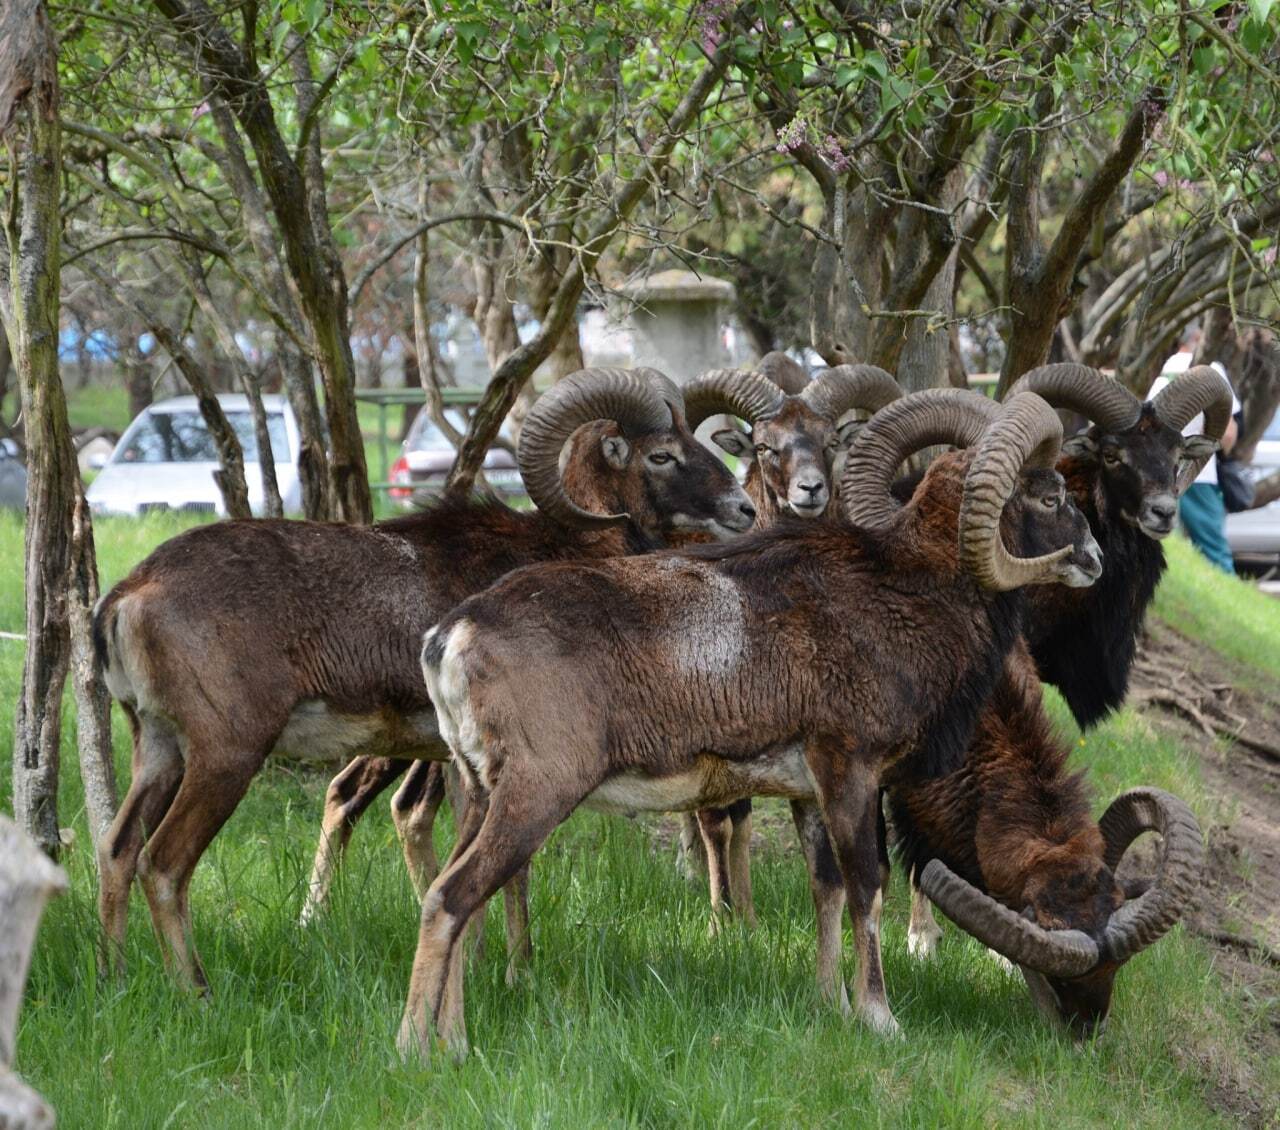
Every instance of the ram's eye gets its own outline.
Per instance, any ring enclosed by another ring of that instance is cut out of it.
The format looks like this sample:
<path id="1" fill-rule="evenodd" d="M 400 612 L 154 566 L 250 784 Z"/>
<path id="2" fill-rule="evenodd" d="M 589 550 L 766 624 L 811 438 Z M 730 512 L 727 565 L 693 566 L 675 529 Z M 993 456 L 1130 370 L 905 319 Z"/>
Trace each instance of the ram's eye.
<path id="1" fill-rule="evenodd" d="M 777 453 L 768 444 L 761 443 L 755 444 L 755 450 L 757 454 L 762 456 L 767 455 L 773 455 Z"/>
<path id="2" fill-rule="evenodd" d="M 1103 453 L 1103 458 L 1105 465 L 1113 467 L 1119 465 L 1122 461 L 1120 456 L 1117 452 L 1111 451 L 1107 451 Z"/>
<path id="3" fill-rule="evenodd" d="M 664 452 L 656 452 L 649 455 L 648 459 L 651 464 L 658 465 L 664 465 L 672 462 L 674 458 L 670 453 Z"/>
<path id="4" fill-rule="evenodd" d="M 1046 496 L 1042 498 L 1042 504 L 1046 509 L 1051 510 L 1057 509 L 1061 503 L 1061 499 L 1056 496 Z"/>

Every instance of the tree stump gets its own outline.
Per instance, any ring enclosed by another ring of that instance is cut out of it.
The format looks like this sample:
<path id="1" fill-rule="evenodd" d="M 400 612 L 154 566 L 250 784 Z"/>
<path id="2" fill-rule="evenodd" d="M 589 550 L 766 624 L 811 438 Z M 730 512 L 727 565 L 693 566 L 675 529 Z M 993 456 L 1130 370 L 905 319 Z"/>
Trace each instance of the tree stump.
<path id="1" fill-rule="evenodd" d="M 67 876 L 8 818 L 0 814 L 0 1130 L 45 1130 L 54 1126 L 53 1109 L 11 1071 L 18 1018 L 38 924 L 48 898 L 67 890 Z"/>

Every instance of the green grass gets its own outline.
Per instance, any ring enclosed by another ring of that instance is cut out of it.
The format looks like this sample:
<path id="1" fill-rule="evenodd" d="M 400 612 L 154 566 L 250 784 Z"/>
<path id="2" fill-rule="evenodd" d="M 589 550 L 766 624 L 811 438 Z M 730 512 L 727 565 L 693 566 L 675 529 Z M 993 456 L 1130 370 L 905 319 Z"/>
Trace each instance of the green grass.
<path id="1" fill-rule="evenodd" d="M 1157 594 L 1155 609 L 1158 616 L 1187 636 L 1204 642 L 1222 653 L 1274 678 L 1280 678 L 1280 600 L 1261 598 L 1253 585 L 1244 580 L 1229 577 L 1205 564 L 1198 553 L 1184 537 L 1176 536 L 1167 542 L 1167 553 L 1171 567 Z"/>
<path id="2" fill-rule="evenodd" d="M 885 912 L 884 943 L 888 988 L 906 1039 L 887 1043 L 825 1010 L 812 990 L 813 925 L 805 876 L 779 805 L 760 805 L 770 844 L 754 860 L 760 928 L 708 938 L 705 894 L 677 878 L 670 850 L 657 846 L 649 824 L 580 812 L 536 858 L 532 892 L 535 955 L 529 976 L 513 990 L 503 984 L 501 923 L 489 922 L 486 953 L 467 973 L 467 1023 L 475 1051 L 463 1064 L 397 1065 L 392 1047 L 415 941 L 417 914 L 384 804 L 359 829 L 329 913 L 310 930 L 296 926 L 327 776 L 273 764 L 261 775 L 196 872 L 192 896 L 197 941 L 214 986 L 212 1003 L 193 1002 L 165 979 L 141 897 L 134 898 L 127 951 L 131 974 L 125 986 L 99 982 L 94 969 L 95 884 L 68 726 L 62 817 L 78 834 L 66 860 L 73 890 L 51 907 L 39 937 L 18 1044 L 17 1067 L 52 1100 L 67 1128 L 253 1127 L 940 1126 L 1226 1126 L 1233 1121 L 1206 1106 L 1206 1064 L 1229 1062 L 1251 1041 L 1248 1003 L 1215 975 L 1211 952 L 1179 929 L 1122 971 L 1108 1035 L 1081 1049 L 1052 1033 L 1037 1017 L 1023 988 L 948 924 L 938 963 L 920 967 L 905 953 L 906 891 L 898 875 Z M 1128 711 L 1080 741 L 1056 698 L 1050 704 L 1093 777 L 1099 807 L 1128 784 L 1159 783 L 1185 796 L 1207 824 L 1216 807 L 1202 792 L 1193 759 Z M 99 524 L 98 548 L 107 583 L 180 526 L 172 519 Z M 0 629 L 21 631 L 20 526 L 0 518 Z M 1242 588 L 1211 610 L 1217 632 L 1264 631 L 1271 606 Z M 1177 547 L 1161 608 L 1203 589 L 1217 599 L 1208 569 Z M 8 732 L 20 673 L 21 644 L 0 640 L 0 723 Z M 125 781 L 126 737 L 117 712 L 116 750 Z M 0 780 L 0 808 L 10 806 L 7 764 Z"/>

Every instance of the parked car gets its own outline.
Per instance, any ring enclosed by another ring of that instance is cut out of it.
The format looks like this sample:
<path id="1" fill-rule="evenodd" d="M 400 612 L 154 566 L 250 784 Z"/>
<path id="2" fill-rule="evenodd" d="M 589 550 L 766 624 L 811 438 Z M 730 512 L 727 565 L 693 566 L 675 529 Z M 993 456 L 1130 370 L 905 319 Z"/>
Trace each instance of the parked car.
<path id="1" fill-rule="evenodd" d="M 400 455 L 388 470 L 389 498 L 401 505 L 409 505 L 416 494 L 429 495 L 440 493 L 457 456 L 453 446 L 424 409 L 416 416 L 402 445 Z M 504 496 L 522 496 L 525 492 L 514 456 L 506 448 L 494 447 L 487 452 L 484 467 L 485 478 L 495 491 Z M 445 409 L 446 418 L 460 434 L 466 431 L 467 421 L 460 409 Z"/>
<path id="2" fill-rule="evenodd" d="M 1280 566 L 1280 498 L 1263 507 L 1228 515 L 1226 523 L 1227 539 L 1238 564 L 1250 571 Z M 1249 471 L 1256 482 L 1280 470 L 1280 411 L 1277 411 L 1256 447 Z"/>
<path id="3" fill-rule="evenodd" d="M 0 508 L 15 509 L 22 512 L 25 508 L 27 477 L 25 467 L 20 457 L 18 448 L 13 440 L 6 438 L 0 441 Z"/>
<path id="4" fill-rule="evenodd" d="M 86 493 L 93 513 L 137 515 L 158 510 L 176 510 L 225 514 L 225 506 L 213 475 L 219 468 L 216 449 L 193 396 L 181 396 L 152 404 L 131 423 Z M 297 470 L 300 442 L 296 420 L 286 399 L 278 394 L 263 397 L 279 489 L 286 513 L 301 511 L 301 486 Z M 263 489 L 256 441 L 247 399 L 243 394 L 223 394 L 217 398 L 243 448 L 250 507 L 256 515 L 263 512 Z"/>

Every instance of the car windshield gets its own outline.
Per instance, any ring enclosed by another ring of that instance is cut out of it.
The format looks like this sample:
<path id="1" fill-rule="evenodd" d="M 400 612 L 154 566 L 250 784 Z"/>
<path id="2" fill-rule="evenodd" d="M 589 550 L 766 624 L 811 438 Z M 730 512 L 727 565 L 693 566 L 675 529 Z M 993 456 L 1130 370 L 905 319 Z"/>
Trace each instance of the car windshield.
<path id="1" fill-rule="evenodd" d="M 420 410 L 415 418 L 404 444 L 404 451 L 453 450 L 453 446 L 425 410 Z M 444 416 L 458 433 L 463 434 L 467 431 L 468 421 L 463 412 L 455 408 L 447 408 Z"/>
<path id="2" fill-rule="evenodd" d="M 1280 411 L 1277 411 L 1264 433 L 1263 439 L 1270 441 L 1280 441 Z"/>
<path id="3" fill-rule="evenodd" d="M 115 454 L 114 461 L 126 463 L 159 463 L 218 462 L 217 449 L 203 419 L 197 411 L 184 412 L 153 412 L 142 418 L 124 446 Z M 258 450 L 251 417 L 247 411 L 225 413 L 228 420 L 240 441 L 245 461 L 251 463 L 258 461 Z M 284 417 L 281 413 L 268 413 L 267 420 L 273 458 L 279 464 L 290 460 Z"/>

